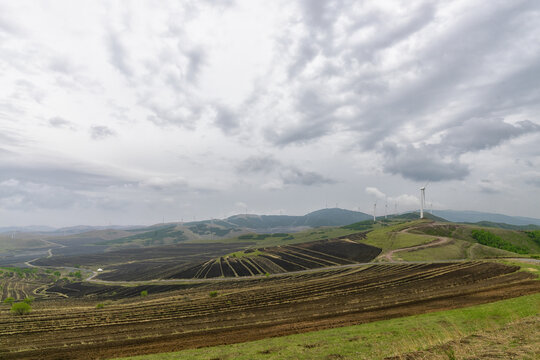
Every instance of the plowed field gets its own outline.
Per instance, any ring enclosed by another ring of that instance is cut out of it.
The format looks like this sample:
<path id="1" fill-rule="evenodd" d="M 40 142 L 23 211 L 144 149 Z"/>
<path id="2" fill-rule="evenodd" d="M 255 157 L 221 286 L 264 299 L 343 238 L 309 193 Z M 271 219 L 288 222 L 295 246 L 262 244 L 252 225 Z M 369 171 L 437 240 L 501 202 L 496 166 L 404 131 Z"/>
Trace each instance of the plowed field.
<path id="1" fill-rule="evenodd" d="M 463 262 L 459 263 L 374 265 L 360 267 L 333 269 L 282 277 L 224 281 L 197 288 L 111 303 L 100 309 L 95 308 L 95 302 L 44 302 L 29 315 L 22 317 L 11 316 L 3 309 L 0 315 L 0 359 L 92 359 L 169 351 L 220 344 L 232 343 L 340 326 L 494 301 L 506 298 L 540 292 L 540 283 L 530 273 L 518 272 L 518 268 L 489 262 Z M 210 296 L 210 290 L 217 292 L 215 297 Z"/>
<path id="2" fill-rule="evenodd" d="M 371 261 L 380 254 L 382 249 L 342 238 L 316 241 L 292 245 L 288 245 L 260 248 L 251 252 L 247 251 L 236 253 L 231 256 L 224 256 L 200 263 L 185 270 L 171 275 L 167 278 L 191 278 L 198 279 L 222 277 L 239 277 L 290 272 Z"/>

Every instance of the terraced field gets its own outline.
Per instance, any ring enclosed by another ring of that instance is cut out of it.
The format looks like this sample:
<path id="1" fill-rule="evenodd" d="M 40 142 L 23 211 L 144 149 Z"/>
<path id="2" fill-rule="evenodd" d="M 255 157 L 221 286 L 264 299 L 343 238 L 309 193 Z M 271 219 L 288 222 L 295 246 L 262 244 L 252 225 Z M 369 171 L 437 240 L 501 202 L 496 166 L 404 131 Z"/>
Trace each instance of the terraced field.
<path id="1" fill-rule="evenodd" d="M 47 285 L 53 282 L 52 276 L 48 275 L 37 269 L 24 269 L 12 268 L 15 270 L 10 270 L 10 268 L 0 268 L 0 300 L 2 300 L 11 297 L 18 301 L 30 296 L 36 297 L 45 296 L 40 294 Z"/>
<path id="2" fill-rule="evenodd" d="M 26 317 L 15 317 L 2 310 L 0 314 L 0 358 L 5 359 L 91 359 L 169 351 L 228 343 L 242 342 L 269 337 L 361 323 L 413 314 L 459 307 L 539 292 L 540 283 L 533 274 L 518 271 L 518 267 L 486 262 L 462 262 L 429 264 L 383 264 L 329 269 L 280 277 L 263 277 L 246 280 L 226 280 L 170 293 L 114 302 L 97 309 L 96 302 L 68 300 L 57 303 L 44 301 L 36 304 L 35 311 Z"/>
<path id="3" fill-rule="evenodd" d="M 349 264 L 368 262 L 377 257 L 382 249 L 346 239 L 338 239 L 322 240 L 305 243 L 248 250 L 217 258 L 198 264 L 183 271 L 172 275 L 168 278 L 192 278 L 199 279 L 221 277 L 240 277 L 282 273 Z"/>
<path id="4" fill-rule="evenodd" d="M 213 243 L 209 244 L 183 244 L 141 248 L 123 248 L 98 254 L 86 253 L 81 255 L 59 256 L 45 257 L 32 262 L 35 266 L 56 267 L 70 267 L 79 266 L 92 269 L 103 268 L 104 270 L 100 278 L 107 280 L 140 281 L 168 278 L 198 263 L 207 261 L 223 254 L 244 249 L 252 243 Z"/>

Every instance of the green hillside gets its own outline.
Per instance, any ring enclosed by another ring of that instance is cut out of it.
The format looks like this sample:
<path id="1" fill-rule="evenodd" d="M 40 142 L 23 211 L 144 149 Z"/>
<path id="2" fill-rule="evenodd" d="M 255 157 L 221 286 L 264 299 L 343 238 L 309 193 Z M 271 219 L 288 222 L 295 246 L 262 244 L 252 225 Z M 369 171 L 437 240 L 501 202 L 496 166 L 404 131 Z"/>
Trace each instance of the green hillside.
<path id="1" fill-rule="evenodd" d="M 475 225 L 469 225 L 449 223 L 442 224 L 433 224 L 417 227 L 410 231 L 413 233 L 449 237 L 458 240 L 462 240 L 467 242 L 480 244 L 517 254 L 536 254 L 540 253 L 540 231 L 536 230 L 530 231 L 513 230 L 496 227 L 483 227 Z"/>

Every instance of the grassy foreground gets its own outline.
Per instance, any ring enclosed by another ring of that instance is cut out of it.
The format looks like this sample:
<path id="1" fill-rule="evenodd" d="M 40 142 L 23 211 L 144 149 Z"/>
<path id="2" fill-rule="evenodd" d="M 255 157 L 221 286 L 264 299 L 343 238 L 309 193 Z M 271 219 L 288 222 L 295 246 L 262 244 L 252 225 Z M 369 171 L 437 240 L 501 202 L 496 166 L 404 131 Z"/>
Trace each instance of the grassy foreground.
<path id="1" fill-rule="evenodd" d="M 180 352 L 132 357 L 128 359 L 162 360 L 177 359 L 380 359 L 386 357 L 399 355 L 435 347 L 448 342 L 458 340 L 482 331 L 498 329 L 515 321 L 538 316 L 540 308 L 540 293 L 517 298 L 471 307 L 375 322 L 358 325 L 244 343 L 198 349 L 186 350 Z"/>

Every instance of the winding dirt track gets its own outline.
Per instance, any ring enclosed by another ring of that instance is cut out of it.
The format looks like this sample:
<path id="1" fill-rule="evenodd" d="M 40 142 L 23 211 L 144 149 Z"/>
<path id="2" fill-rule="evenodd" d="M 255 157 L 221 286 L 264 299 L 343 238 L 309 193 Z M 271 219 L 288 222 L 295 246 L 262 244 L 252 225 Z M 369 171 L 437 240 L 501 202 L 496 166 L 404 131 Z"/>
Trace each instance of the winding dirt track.
<path id="1" fill-rule="evenodd" d="M 96 310 L 96 302 L 65 302 L 36 304 L 36 310 L 26 317 L 15 317 L 4 311 L 0 312 L 0 359 L 101 359 L 241 342 L 348 325 L 484 303 L 522 295 L 540 292 L 540 283 L 532 274 L 516 271 L 520 268 L 487 262 L 460 262 L 431 264 L 381 264 L 362 267 L 326 270 L 286 277 L 266 278 L 249 281 L 234 281 L 210 283 L 204 288 L 183 290 L 172 294 L 150 296 L 141 299 L 123 300 Z M 209 297 L 209 291 L 218 291 L 218 297 Z"/>
<path id="2" fill-rule="evenodd" d="M 443 237 L 438 237 L 437 239 L 429 243 L 410 247 L 391 250 L 383 254 L 381 257 L 386 260 L 390 262 L 394 262 L 393 256 L 395 253 L 400 252 L 405 252 L 418 250 L 426 248 L 440 246 L 445 244 L 451 241 L 452 240 L 451 238 Z"/>

